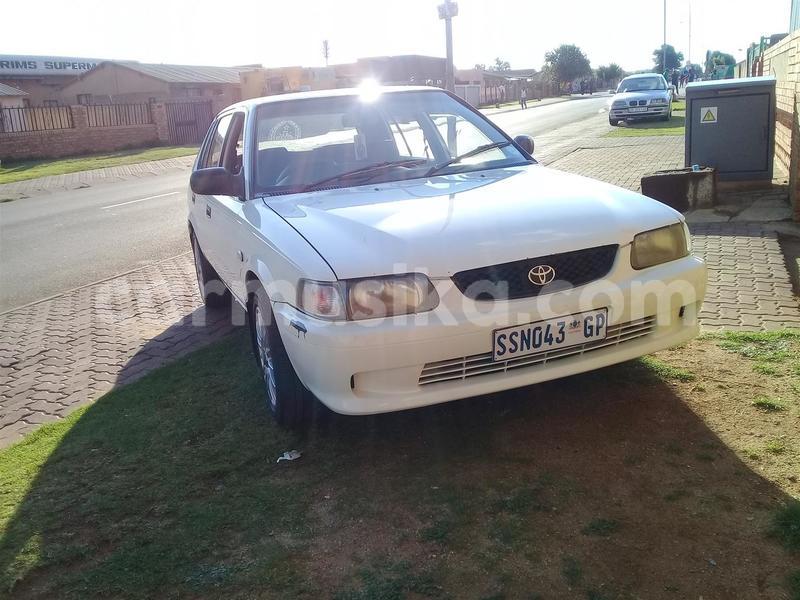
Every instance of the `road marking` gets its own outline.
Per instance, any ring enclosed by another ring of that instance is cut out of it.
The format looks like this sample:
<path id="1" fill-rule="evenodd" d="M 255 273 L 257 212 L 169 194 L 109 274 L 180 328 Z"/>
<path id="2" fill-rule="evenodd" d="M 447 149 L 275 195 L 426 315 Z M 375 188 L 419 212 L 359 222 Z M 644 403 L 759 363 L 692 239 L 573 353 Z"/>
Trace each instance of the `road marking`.
<path id="1" fill-rule="evenodd" d="M 104 210 L 144 201 L 173 195 L 180 194 L 183 192 L 178 191 L 157 195 L 151 196 L 134 200 L 124 202 L 107 206 L 101 207 L 101 210 Z"/>

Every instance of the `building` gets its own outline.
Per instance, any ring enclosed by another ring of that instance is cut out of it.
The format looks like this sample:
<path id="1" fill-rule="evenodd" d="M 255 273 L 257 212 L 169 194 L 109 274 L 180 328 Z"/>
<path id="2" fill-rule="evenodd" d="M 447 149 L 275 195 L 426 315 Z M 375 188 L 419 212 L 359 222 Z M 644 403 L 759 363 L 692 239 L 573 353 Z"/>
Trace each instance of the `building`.
<path id="1" fill-rule="evenodd" d="M 480 85 L 480 105 L 497 104 L 505 102 L 519 100 L 522 89 L 526 89 L 527 99 L 533 99 L 539 98 L 549 95 L 549 91 L 544 84 L 542 75 L 534 69 L 525 69 L 502 71 L 489 71 L 477 69 L 456 70 L 456 85 Z"/>
<path id="2" fill-rule="evenodd" d="M 240 76 L 242 97 L 246 99 L 277 94 L 336 88 L 340 87 L 337 82 L 336 72 L 333 67 L 309 67 L 292 66 L 288 67 L 268 68 L 258 68 L 241 71 Z"/>
<path id="3" fill-rule="evenodd" d="M 95 67 L 101 60 L 88 58 L 18 55 L 0 55 L 0 83 L 13 87 L 26 93 L 25 99 L 28 104 L 33 106 L 52 105 L 57 104 L 59 92 L 62 86 Z"/>
<path id="4" fill-rule="evenodd" d="M 64 104 L 119 104 L 155 102 L 212 100 L 216 111 L 241 100 L 240 73 L 244 68 L 161 64 L 152 64 L 124 61 L 105 61 L 63 86 L 59 93 L 59 100 Z"/>
<path id="5" fill-rule="evenodd" d="M 21 108 L 28 105 L 28 93 L 12 86 L 6 84 L 0 83 L 0 108 Z"/>
<path id="6" fill-rule="evenodd" d="M 444 82 L 445 58 L 416 55 L 393 56 L 361 58 L 355 62 L 324 67 L 307 67 L 295 66 L 272 68 L 243 68 L 240 73 L 242 97 L 247 98 L 286 93 L 326 89 L 356 87 L 366 80 L 374 80 L 384 85 L 430 85 L 442 87 Z"/>

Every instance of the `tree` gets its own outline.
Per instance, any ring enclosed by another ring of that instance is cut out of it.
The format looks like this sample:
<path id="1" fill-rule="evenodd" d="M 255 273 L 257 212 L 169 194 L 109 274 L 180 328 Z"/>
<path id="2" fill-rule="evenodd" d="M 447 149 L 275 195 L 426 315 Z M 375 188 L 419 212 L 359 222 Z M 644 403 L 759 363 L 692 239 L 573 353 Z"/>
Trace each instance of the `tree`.
<path id="1" fill-rule="evenodd" d="M 579 77 L 590 75 L 592 72 L 589 60 L 578 46 L 564 44 L 545 54 L 545 65 L 544 69 L 549 78 L 553 81 L 559 84 L 570 82 Z"/>
<path id="2" fill-rule="evenodd" d="M 705 71 L 708 74 L 713 73 L 716 67 L 722 65 L 731 66 L 737 64 L 734 56 L 730 54 L 722 52 L 718 50 L 708 51 L 706 52 Z"/>
<path id="3" fill-rule="evenodd" d="M 482 71 L 486 71 L 486 65 L 482 63 L 477 63 L 474 65 L 474 69 L 477 70 Z"/>
<path id="4" fill-rule="evenodd" d="M 613 85 L 623 78 L 625 73 L 621 67 L 615 63 L 612 63 L 607 66 L 601 66 L 596 69 L 596 76 L 598 81 Z"/>
<path id="5" fill-rule="evenodd" d="M 684 57 L 681 52 L 677 52 L 673 46 L 668 43 L 653 51 L 653 60 L 655 64 L 654 72 L 661 73 L 665 72 L 664 61 L 664 50 L 666 47 L 666 69 L 675 69 L 680 67 Z"/>
<path id="6" fill-rule="evenodd" d="M 489 69 L 492 71 L 501 72 L 505 72 L 511 70 L 511 66 L 509 62 L 501 59 L 500 57 L 495 58 L 495 64 Z"/>

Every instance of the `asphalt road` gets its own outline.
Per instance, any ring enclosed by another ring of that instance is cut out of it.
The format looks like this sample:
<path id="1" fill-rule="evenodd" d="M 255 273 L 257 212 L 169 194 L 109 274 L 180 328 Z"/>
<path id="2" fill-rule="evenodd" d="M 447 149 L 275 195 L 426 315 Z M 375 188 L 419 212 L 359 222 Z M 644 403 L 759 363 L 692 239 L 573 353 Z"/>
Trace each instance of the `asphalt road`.
<path id="1" fill-rule="evenodd" d="M 48 297 L 70 289 L 111 277 L 189 250 L 186 225 L 186 190 L 189 172 L 185 171 L 138 179 L 97 184 L 87 188 L 58 192 L 0 204 L 0 312 Z M 574 122 L 596 116 L 606 102 L 605 97 L 577 97 L 561 103 L 539 106 L 531 102 L 527 110 L 516 110 L 489 116 L 510 135 L 525 134 L 537 136 Z"/>

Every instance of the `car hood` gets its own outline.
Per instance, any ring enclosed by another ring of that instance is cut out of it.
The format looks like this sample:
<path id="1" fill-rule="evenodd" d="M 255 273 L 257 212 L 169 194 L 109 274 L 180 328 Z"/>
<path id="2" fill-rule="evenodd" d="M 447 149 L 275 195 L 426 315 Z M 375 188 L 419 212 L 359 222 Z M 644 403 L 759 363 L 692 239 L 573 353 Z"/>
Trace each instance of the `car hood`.
<path id="1" fill-rule="evenodd" d="M 615 94 L 611 99 L 611 103 L 621 100 L 627 102 L 634 100 L 650 100 L 656 98 L 669 98 L 669 93 L 665 90 L 660 90 L 658 91 L 628 92 Z"/>
<path id="2" fill-rule="evenodd" d="M 462 270 L 602 245 L 630 243 L 637 233 L 680 221 L 680 214 L 665 205 L 636 193 L 593 180 L 534 165 L 265 198 L 265 203 L 280 215 L 312 244 L 341 279 L 409 272 L 423 272 L 432 277 L 448 277 Z"/>

